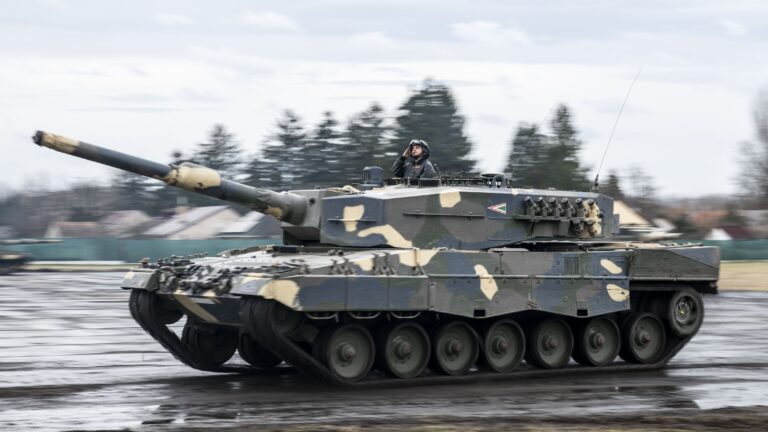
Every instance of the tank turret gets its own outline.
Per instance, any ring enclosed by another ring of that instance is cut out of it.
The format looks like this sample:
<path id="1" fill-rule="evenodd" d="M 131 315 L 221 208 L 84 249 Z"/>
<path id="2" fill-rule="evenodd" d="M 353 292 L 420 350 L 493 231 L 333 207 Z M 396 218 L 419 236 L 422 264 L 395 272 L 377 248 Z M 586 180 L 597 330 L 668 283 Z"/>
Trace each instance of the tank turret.
<path id="1" fill-rule="evenodd" d="M 279 192 L 246 185 L 224 178 L 215 170 L 192 163 L 162 164 L 50 133 L 39 131 L 34 136 L 34 143 L 68 154 L 162 181 L 167 184 L 208 196 L 243 205 L 282 220 L 287 244 L 323 244 L 347 247 L 443 247 L 468 250 L 501 247 L 526 241 L 599 239 L 610 236 L 619 225 L 613 216 L 613 200 L 607 196 L 585 192 L 519 189 L 511 188 L 502 175 L 494 175 L 483 178 L 455 178 L 425 179 L 412 183 L 403 179 L 375 180 L 383 187 L 373 187 L 367 182 L 358 189 L 351 187 Z"/>

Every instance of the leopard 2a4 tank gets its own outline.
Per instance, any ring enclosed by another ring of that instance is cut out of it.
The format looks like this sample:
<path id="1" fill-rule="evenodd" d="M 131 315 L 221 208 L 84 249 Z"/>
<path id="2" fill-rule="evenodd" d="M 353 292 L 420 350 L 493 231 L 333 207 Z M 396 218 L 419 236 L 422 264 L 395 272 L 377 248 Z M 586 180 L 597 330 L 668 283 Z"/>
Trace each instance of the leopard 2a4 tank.
<path id="1" fill-rule="evenodd" d="M 621 242 L 610 238 L 619 229 L 611 198 L 597 193 L 512 188 L 502 175 L 417 180 L 383 179 L 379 168 L 368 169 L 363 184 L 334 188 L 277 192 L 222 179 L 218 172 L 195 164 L 165 165 L 45 132 L 36 132 L 34 143 L 72 155 L 163 181 L 167 184 L 242 205 L 282 220 L 284 245 L 226 251 L 215 257 L 177 257 L 144 263 L 124 276 L 122 287 L 131 290 L 130 309 L 135 320 L 173 355 L 193 368 L 210 371 L 243 371 L 290 366 L 310 376 L 340 385 L 352 386 L 383 382 L 426 382 L 516 374 L 546 374 L 558 370 L 626 370 L 663 367 L 699 330 L 704 316 L 702 293 L 715 293 L 719 270 L 719 251 L 715 247 Z M 187 319 L 180 337 L 167 326 L 183 318 Z M 230 362 L 236 351 L 248 365 Z"/>

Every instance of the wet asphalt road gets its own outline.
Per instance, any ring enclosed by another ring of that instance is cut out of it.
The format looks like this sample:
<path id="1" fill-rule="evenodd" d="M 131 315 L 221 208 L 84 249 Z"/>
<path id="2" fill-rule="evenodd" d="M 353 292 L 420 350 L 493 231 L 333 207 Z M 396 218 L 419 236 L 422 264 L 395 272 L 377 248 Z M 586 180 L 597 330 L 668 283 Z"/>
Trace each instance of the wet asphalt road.
<path id="1" fill-rule="evenodd" d="M 729 292 L 705 298 L 707 313 L 702 331 L 664 370 L 615 374 L 585 374 L 477 383 L 347 391 L 327 388 L 293 373 L 280 376 L 244 376 L 203 373 L 182 366 L 134 323 L 127 309 L 128 293 L 117 288 L 121 273 L 31 273 L 0 277 L 0 430 L 96 430 L 245 427 L 260 425 L 275 428 L 315 428 L 329 425 L 464 422 L 473 424 L 490 419 L 605 418 L 620 416 L 676 415 L 689 416 L 729 407 L 747 407 L 752 412 L 768 411 L 768 292 Z"/>

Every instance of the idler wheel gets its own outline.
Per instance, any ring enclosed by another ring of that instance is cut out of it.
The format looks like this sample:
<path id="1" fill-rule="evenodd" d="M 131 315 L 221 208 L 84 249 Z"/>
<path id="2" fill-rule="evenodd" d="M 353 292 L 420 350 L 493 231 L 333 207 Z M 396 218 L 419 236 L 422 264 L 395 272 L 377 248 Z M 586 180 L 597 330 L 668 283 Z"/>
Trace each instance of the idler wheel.
<path id="1" fill-rule="evenodd" d="M 605 318 L 594 318 L 587 322 L 576 331 L 576 340 L 574 346 L 573 359 L 582 365 L 593 366 L 604 366 L 613 362 L 619 353 L 621 345 L 621 338 L 618 326 L 613 319 Z"/>
<path id="2" fill-rule="evenodd" d="M 282 360 L 270 351 L 258 343 L 246 333 L 240 333 L 238 346 L 237 350 L 244 361 L 255 367 L 267 369 L 272 368 L 280 364 Z"/>
<path id="3" fill-rule="evenodd" d="M 288 335 L 297 331 L 303 322 L 304 316 L 303 314 L 287 307 L 280 303 L 276 302 L 271 302 L 271 306 L 273 309 L 272 314 L 274 321 L 274 326 L 281 334 Z"/>
<path id="4" fill-rule="evenodd" d="M 431 348 L 428 335 L 421 325 L 411 322 L 403 322 L 384 329 L 380 335 L 378 348 L 380 367 L 391 376 L 404 379 L 414 378 L 421 374 L 430 360 Z"/>
<path id="5" fill-rule="evenodd" d="M 156 319 L 159 324 L 166 325 L 170 325 L 179 321 L 184 315 L 182 311 L 174 308 L 171 301 L 166 299 L 161 298 L 159 294 L 141 289 L 132 289 L 130 301 L 144 304 L 152 318 Z"/>
<path id="6" fill-rule="evenodd" d="M 212 327 L 202 328 L 192 325 L 188 322 L 184 327 L 181 340 L 194 354 L 198 359 L 213 366 L 218 366 L 229 360 L 233 355 L 238 346 L 238 332 L 223 328 Z"/>
<path id="7" fill-rule="evenodd" d="M 683 290 L 674 292 L 666 304 L 666 309 L 662 316 L 666 316 L 666 321 L 674 334 L 681 337 L 691 336 L 697 332 L 701 326 L 704 316 L 704 309 L 702 295 L 693 289 L 688 288 Z"/>
<path id="8" fill-rule="evenodd" d="M 646 364 L 655 362 L 659 360 L 663 354 L 666 343 L 666 332 L 663 324 L 656 314 L 650 313 L 632 313 L 623 320 L 621 331 L 622 339 L 620 353 L 621 358 L 628 362 Z"/>
<path id="9" fill-rule="evenodd" d="M 495 371 L 502 373 L 513 371 L 519 366 L 523 359 L 525 351 L 525 336 L 521 327 L 514 321 L 506 319 L 502 319 L 487 327 L 483 335 L 483 363 Z"/>
<path id="10" fill-rule="evenodd" d="M 438 372 L 448 375 L 462 375 L 469 371 L 478 359 L 479 353 L 479 338 L 474 330 L 467 324 L 461 321 L 453 321 L 436 328 L 431 339 L 433 349 L 431 363 L 433 368 Z"/>
<path id="11" fill-rule="evenodd" d="M 314 351 L 317 359 L 327 367 L 335 376 L 348 381 L 356 381 L 365 377 L 371 369 L 375 358 L 375 349 L 373 339 L 365 327 L 355 324 L 348 324 L 338 327 L 327 328 L 317 340 L 318 345 Z"/>
<path id="12" fill-rule="evenodd" d="M 569 326 L 563 319 L 545 319 L 534 326 L 529 335 L 526 359 L 532 366 L 547 369 L 552 369 L 559 368 L 568 363 L 573 347 L 573 337 Z"/>

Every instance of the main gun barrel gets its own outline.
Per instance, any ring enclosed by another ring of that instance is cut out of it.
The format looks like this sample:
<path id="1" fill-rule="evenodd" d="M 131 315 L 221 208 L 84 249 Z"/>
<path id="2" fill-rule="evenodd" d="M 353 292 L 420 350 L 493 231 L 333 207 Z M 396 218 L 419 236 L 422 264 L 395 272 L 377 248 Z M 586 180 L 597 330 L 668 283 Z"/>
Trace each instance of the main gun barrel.
<path id="1" fill-rule="evenodd" d="M 307 198 L 288 192 L 279 193 L 271 190 L 245 185 L 234 181 L 221 178 L 218 171 L 199 165 L 187 162 L 177 165 L 159 163 L 80 141 L 38 130 L 33 137 L 34 143 L 60 152 L 140 175 L 160 180 L 170 185 L 226 201 L 243 205 L 260 212 L 274 216 L 279 220 L 298 225 L 303 220 L 307 206 Z"/>

